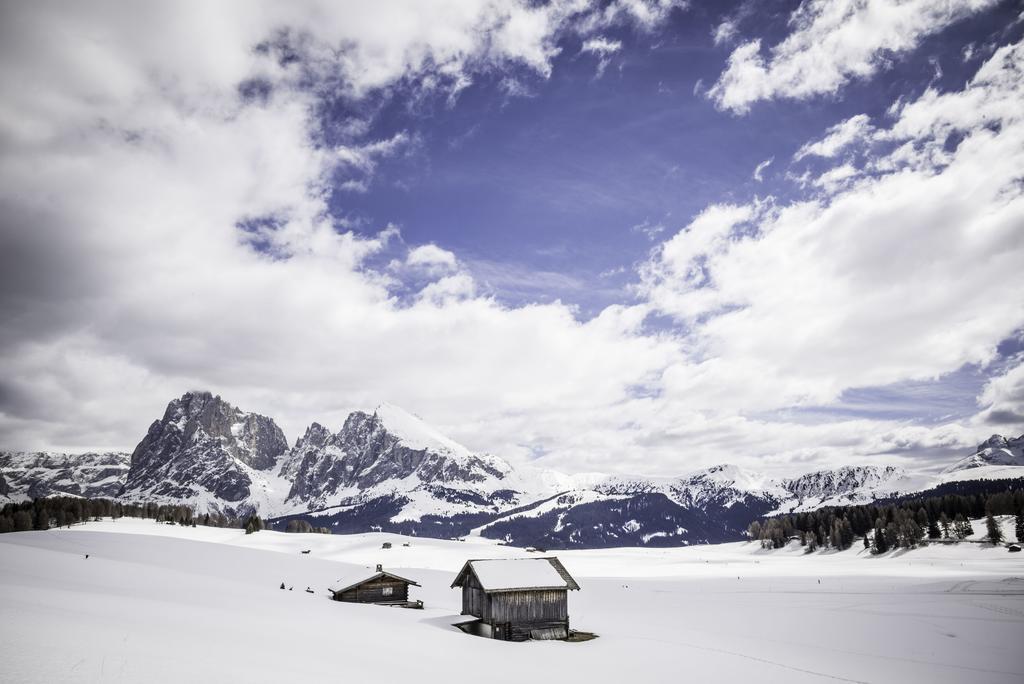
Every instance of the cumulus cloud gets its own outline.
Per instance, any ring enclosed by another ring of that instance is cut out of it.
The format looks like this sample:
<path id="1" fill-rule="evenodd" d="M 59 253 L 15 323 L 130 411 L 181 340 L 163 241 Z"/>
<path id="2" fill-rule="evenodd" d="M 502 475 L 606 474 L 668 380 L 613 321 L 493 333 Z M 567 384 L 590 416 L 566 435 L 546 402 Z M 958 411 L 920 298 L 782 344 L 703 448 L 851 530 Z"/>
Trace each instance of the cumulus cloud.
<path id="1" fill-rule="evenodd" d="M 454 253 L 432 244 L 424 244 L 411 249 L 406 259 L 406 264 L 410 267 L 443 272 L 456 270 L 458 266 L 457 258 Z"/>
<path id="2" fill-rule="evenodd" d="M 608 307 L 585 321 L 571 305 L 536 297 L 538 283 L 549 293 L 587 287 L 570 275 L 471 260 L 438 244 L 405 245 L 390 224 L 352 226 L 329 202 L 333 190 L 367 188 L 382 160 L 416 146 L 415 131 L 371 139 L 366 114 L 326 124 L 317 113 L 337 96 L 353 101 L 410 81 L 455 93 L 483 71 L 509 72 L 508 82 L 549 74 L 561 30 L 592 37 L 613 18 L 642 28 L 668 17 L 679 2 L 614 2 L 597 10 L 584 3 L 412 1 L 389 3 L 143 5 L 30 3 L 6 12 L 0 27 L 0 396 L 0 447 L 131 448 L 168 399 L 189 388 L 209 388 L 245 408 L 275 416 L 292 439 L 312 420 L 338 426 L 348 411 L 388 400 L 407 406 L 469 445 L 516 459 L 543 445 L 552 466 L 673 473 L 726 460 L 780 470 L 952 448 L 977 441 L 973 431 L 958 424 L 933 428 L 860 420 L 813 424 L 768 418 L 758 413 L 833 398 L 846 387 L 934 375 L 991 357 L 993 343 L 1022 321 L 1019 277 L 1021 140 L 1019 47 L 1000 50 L 961 93 L 930 92 L 893 110 L 892 125 L 872 124 L 870 143 L 888 152 L 868 159 L 856 184 L 821 190 L 826 196 L 785 205 L 771 199 L 712 206 L 661 245 L 644 268 L 639 300 Z M 487 292 L 496 280 L 520 289 L 527 304 L 504 304 Z M 1013 394 L 993 380 L 991 406 Z M 635 228 L 660 241 L 661 222 Z M 962 141 L 952 152 L 943 147 L 951 131 Z M 667 316 L 684 329 L 651 325 Z"/>
<path id="3" fill-rule="evenodd" d="M 987 382 L 982 393 L 979 397 L 979 403 L 984 409 L 974 418 L 977 423 L 993 426 L 993 429 L 1002 429 L 1011 433 L 1015 436 L 1024 431 L 1024 357 L 1015 359 L 1018 363 L 1005 372 L 993 378 Z"/>
<path id="4" fill-rule="evenodd" d="M 328 209 L 330 187 L 366 187 L 379 161 L 415 143 L 411 132 L 368 140 L 366 120 L 332 121 L 328 131 L 317 114 L 326 98 L 355 98 L 415 76 L 433 76 L 440 90 L 484 68 L 525 67 L 544 77 L 567 19 L 589 9 L 576 3 L 472 2 L 441 0 L 431 3 L 221 3 L 201 6 L 32 3 L 7 12 L 0 28 L 0 182 L 2 278 L 0 346 L 0 429 L 5 447 L 131 447 L 169 398 L 189 388 L 207 387 L 252 410 L 278 417 L 292 438 L 312 419 L 338 423 L 348 410 L 388 399 L 411 407 L 442 424 L 463 424 L 484 405 L 496 412 L 574 411 L 618 401 L 675 353 L 671 344 L 598 322 L 581 322 L 561 303 L 511 308 L 476 294 L 475 283 L 451 253 L 436 245 L 411 246 L 407 265 L 429 273 L 410 295 L 390 271 L 373 266 L 393 248 L 394 228 L 363 226 L 359 233 Z"/>
<path id="5" fill-rule="evenodd" d="M 869 117 L 863 114 L 858 114 L 843 121 L 829 128 L 824 137 L 818 140 L 804 144 L 794 155 L 794 160 L 797 161 L 811 155 L 827 158 L 832 158 L 852 144 L 865 139 L 870 135 L 872 128 Z"/>
<path id="6" fill-rule="evenodd" d="M 755 102 L 782 98 L 801 99 L 837 93 L 848 82 L 869 77 L 885 66 L 888 59 L 913 50 L 922 40 L 954 23 L 995 5 L 997 0 L 951 0 L 940 2 L 929 0 L 807 0 L 796 9 L 790 19 L 791 32 L 782 42 L 765 51 L 760 40 L 751 40 L 736 47 L 730 55 L 726 69 L 707 94 L 719 108 L 744 114 Z"/>
<path id="7" fill-rule="evenodd" d="M 872 141 L 890 151 L 871 156 L 870 174 L 850 184 L 857 171 L 844 163 L 826 171 L 815 180 L 825 195 L 786 204 L 767 202 L 709 207 L 685 229 L 665 243 L 645 269 L 645 291 L 652 305 L 693 327 L 694 362 L 666 370 L 666 392 L 694 405 L 712 398 L 726 405 L 754 410 L 833 402 L 845 388 L 883 385 L 911 378 L 935 378 L 967 364 L 984 365 L 995 357 L 996 345 L 1024 324 L 1024 300 L 1005 294 L 1024 290 L 1024 275 L 1010 265 L 1024 258 L 1024 191 L 1018 177 L 1024 161 L 1024 117 L 1017 105 L 1023 96 L 1024 44 L 999 49 L 961 92 L 929 92 L 896 108 L 892 124 L 873 133 Z M 952 134 L 962 137 L 952 152 L 945 147 Z"/>
<path id="8" fill-rule="evenodd" d="M 713 41 L 715 45 L 729 44 L 735 39 L 738 34 L 738 28 L 735 21 L 726 19 L 719 24 L 713 29 L 712 34 Z"/>

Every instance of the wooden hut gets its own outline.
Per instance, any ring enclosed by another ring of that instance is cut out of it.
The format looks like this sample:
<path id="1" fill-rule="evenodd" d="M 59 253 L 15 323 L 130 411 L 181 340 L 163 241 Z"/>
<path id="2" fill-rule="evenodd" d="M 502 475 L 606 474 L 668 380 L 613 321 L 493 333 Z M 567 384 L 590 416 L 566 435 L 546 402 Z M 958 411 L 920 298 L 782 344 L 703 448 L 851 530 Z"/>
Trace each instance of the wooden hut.
<path id="1" fill-rule="evenodd" d="M 408 603 L 408 586 L 421 586 L 416 582 L 383 570 L 381 565 L 377 565 L 375 570 L 367 569 L 357 571 L 338 580 L 330 589 L 334 600 L 347 602 L 370 603 L 389 605 L 403 605 Z"/>
<path id="2" fill-rule="evenodd" d="M 566 639 L 569 634 L 569 618 L 567 606 L 568 591 L 581 588 L 556 557 L 535 557 L 519 559 L 467 561 L 451 586 L 462 588 L 463 596 L 462 614 L 480 618 L 474 625 L 473 633 L 501 640 L 522 641 L 530 639 Z"/>

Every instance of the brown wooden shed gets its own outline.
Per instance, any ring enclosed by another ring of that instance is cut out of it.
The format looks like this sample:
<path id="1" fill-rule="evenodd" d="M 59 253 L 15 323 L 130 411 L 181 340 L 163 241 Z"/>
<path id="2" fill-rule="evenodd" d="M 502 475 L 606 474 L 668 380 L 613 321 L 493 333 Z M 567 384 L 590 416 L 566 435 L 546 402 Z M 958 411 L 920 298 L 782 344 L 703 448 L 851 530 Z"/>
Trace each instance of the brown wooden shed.
<path id="1" fill-rule="evenodd" d="M 375 570 L 368 569 L 356 571 L 338 580 L 329 590 L 336 601 L 383 604 L 403 604 L 408 602 L 408 586 L 421 586 L 416 582 L 383 570 L 381 565 L 377 565 Z"/>
<path id="2" fill-rule="evenodd" d="M 467 561 L 451 586 L 462 588 L 463 596 L 462 614 L 479 617 L 479 624 L 474 633 L 501 640 L 520 641 L 531 639 L 566 639 L 569 634 L 569 618 L 567 606 L 568 590 L 579 590 L 579 586 L 557 558 L 553 557 L 481 560 Z"/>

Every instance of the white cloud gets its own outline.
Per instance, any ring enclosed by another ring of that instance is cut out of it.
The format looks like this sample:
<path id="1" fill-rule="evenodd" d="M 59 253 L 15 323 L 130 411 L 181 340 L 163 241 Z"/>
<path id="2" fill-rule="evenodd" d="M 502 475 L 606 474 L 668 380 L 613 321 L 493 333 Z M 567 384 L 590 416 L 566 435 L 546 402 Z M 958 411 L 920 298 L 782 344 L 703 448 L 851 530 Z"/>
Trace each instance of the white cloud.
<path id="1" fill-rule="evenodd" d="M 832 158 L 852 144 L 865 139 L 872 133 L 872 127 L 869 117 L 863 113 L 849 118 L 829 128 L 824 137 L 816 141 L 804 144 L 794 155 L 794 160 L 797 161 L 811 155 L 827 158 Z"/>
<path id="2" fill-rule="evenodd" d="M 587 18 L 584 22 L 584 27 L 589 30 L 611 25 L 625 21 L 631 23 L 641 30 L 650 31 L 664 23 L 675 9 L 685 9 L 690 5 L 689 0 L 612 0 L 607 5 L 602 13 L 596 13 Z"/>
<path id="3" fill-rule="evenodd" d="M 589 285 L 570 275 L 472 261 L 434 245 L 411 245 L 407 256 L 394 227 L 356 232 L 327 208 L 328 184 L 367 187 L 380 160 L 415 144 L 414 132 L 374 141 L 363 118 L 347 121 L 333 144 L 314 114 L 324 92 L 351 97 L 428 75 L 437 89 L 456 89 L 480 70 L 549 71 L 559 32 L 588 10 L 582 3 L 456 2 L 146 5 L 25 4 L 7 13 L 0 27 L 0 316 L 0 447 L 131 448 L 168 399 L 189 388 L 208 387 L 243 407 L 276 417 L 292 439 L 312 420 L 338 426 L 348 411 L 389 400 L 409 407 L 471 445 L 514 458 L 543 443 L 551 466 L 672 473 L 727 460 L 782 470 L 976 442 L 974 432 L 956 425 L 933 429 L 866 420 L 813 425 L 757 418 L 754 412 L 832 398 L 845 387 L 934 374 L 991 356 L 992 342 L 1022 320 L 1019 303 L 1004 293 L 1020 291 L 1020 189 L 1006 181 L 1021 169 L 1018 50 L 999 52 L 965 93 L 929 93 L 894 110 L 895 124 L 871 134 L 873 142 L 896 149 L 869 162 L 871 177 L 825 198 L 780 207 L 772 200 L 711 207 L 660 248 L 645 272 L 646 302 L 609 307 L 587 322 L 561 301 L 508 307 L 486 293 L 499 280 L 524 292 L 581 291 Z M 614 14 L 641 27 L 654 16 L 667 17 L 676 3 L 613 3 L 595 26 Z M 668 313 L 692 326 L 689 336 L 647 330 L 652 313 Z M 956 152 L 944 152 L 939 141 L 951 129 L 966 133 Z M 411 293 L 395 277 L 422 269 Z M 259 97 L 240 95 L 240 85 L 259 81 Z M 637 228 L 654 236 L 662 223 Z"/>
<path id="4" fill-rule="evenodd" d="M 601 36 L 585 40 L 581 48 L 581 52 L 595 54 L 603 56 L 616 53 L 620 51 L 622 47 L 621 41 L 607 39 Z"/>
<path id="5" fill-rule="evenodd" d="M 457 259 L 454 253 L 432 244 L 424 244 L 411 249 L 406 260 L 406 264 L 412 267 L 446 271 L 455 270 L 458 266 Z"/>
<path id="6" fill-rule="evenodd" d="M 763 174 L 766 169 L 773 163 L 774 157 L 763 161 L 756 166 L 753 175 L 754 180 L 758 182 L 763 182 Z"/>
<path id="7" fill-rule="evenodd" d="M 781 98 L 806 99 L 813 96 L 835 94 L 851 80 L 868 78 L 884 67 L 887 59 L 914 49 L 926 37 L 942 30 L 951 24 L 995 5 L 997 0 L 948 0 L 941 2 L 930 0 L 808 0 L 800 5 L 790 18 L 791 34 L 765 54 L 760 40 L 751 40 L 737 47 L 730 55 L 728 65 L 708 94 L 718 107 L 737 113 L 745 113 L 754 102 Z"/>
<path id="8" fill-rule="evenodd" d="M 601 36 L 585 40 L 581 48 L 581 53 L 595 54 L 598 58 L 598 67 L 596 75 L 598 79 L 601 77 L 610 63 L 610 57 L 622 49 L 622 42 L 615 40 L 610 40 Z"/>
<path id="9" fill-rule="evenodd" d="M 712 32 L 713 41 L 715 45 L 730 44 L 738 34 L 738 28 L 735 21 L 727 19 L 716 26 Z"/>
<path id="10" fill-rule="evenodd" d="M 580 323 L 571 307 L 557 302 L 512 308 L 477 294 L 476 284 L 452 253 L 434 245 L 411 246 L 408 267 L 429 271 L 418 291 L 404 292 L 388 270 L 371 265 L 394 249 L 395 228 L 357 234 L 327 210 L 327 183 L 366 187 L 379 160 L 415 142 L 409 133 L 382 140 L 366 139 L 366 121 L 339 122 L 340 143 L 330 144 L 315 115 L 322 93 L 346 92 L 351 97 L 429 72 L 441 89 L 476 70 L 523 64 L 543 76 L 565 20 L 586 7 L 442 1 L 430 3 L 144 5 L 137 7 L 32 3 L 6 13 L 0 29 L 0 202 L 4 206 L 0 231 L 0 311 L 5 322 L 0 329 L 0 431 L 3 447 L 131 448 L 170 398 L 189 388 L 206 387 L 247 408 L 275 416 L 293 439 L 310 419 L 338 425 L 347 410 L 391 399 L 472 439 L 465 426 L 487 415 L 561 414 L 570 417 L 559 430 L 582 430 L 590 411 L 627 399 L 631 387 L 650 381 L 678 350 L 670 340 L 641 336 L 628 316 L 607 314 Z M 488 435 L 476 447 L 514 443 L 516 437 Z"/>
<path id="11" fill-rule="evenodd" d="M 457 300 L 471 298 L 476 294 L 476 285 L 471 276 L 464 273 L 452 274 L 429 284 L 421 290 L 418 296 L 421 302 L 428 302 L 436 306 L 443 306 Z"/>
<path id="12" fill-rule="evenodd" d="M 976 423 L 994 426 L 993 429 L 1002 429 L 1017 437 L 1024 429 L 1024 357 L 1018 356 L 1015 364 L 1005 372 L 991 379 L 985 386 L 978 402 L 984 408 L 975 418 Z"/>
<path id="13" fill-rule="evenodd" d="M 994 359 L 996 345 L 1024 324 L 1024 300 L 1006 293 L 1024 291 L 1024 272 L 1012 266 L 1024 258 L 1024 191 L 1018 179 L 1024 164 L 1024 117 L 1018 104 L 1024 96 L 1024 44 L 999 49 L 962 92 L 929 92 L 898 107 L 893 125 L 876 131 L 871 139 L 892 152 L 870 157 L 871 175 L 848 182 L 858 171 L 844 163 L 827 171 L 814 181 L 827 191 L 823 197 L 780 205 L 771 202 L 711 207 L 665 244 L 646 268 L 646 292 L 652 304 L 692 326 L 693 362 L 666 371 L 666 392 L 694 407 L 709 403 L 757 412 L 791 405 L 826 405 L 847 388 L 884 385 L 902 380 L 935 378 L 969 363 L 984 364 Z M 954 151 L 944 149 L 951 132 L 964 136 Z"/>
<path id="14" fill-rule="evenodd" d="M 845 187 L 852 181 L 858 177 L 860 173 L 856 167 L 848 163 L 837 167 L 830 169 L 811 181 L 813 186 L 823 189 L 827 194 L 832 194 Z"/>

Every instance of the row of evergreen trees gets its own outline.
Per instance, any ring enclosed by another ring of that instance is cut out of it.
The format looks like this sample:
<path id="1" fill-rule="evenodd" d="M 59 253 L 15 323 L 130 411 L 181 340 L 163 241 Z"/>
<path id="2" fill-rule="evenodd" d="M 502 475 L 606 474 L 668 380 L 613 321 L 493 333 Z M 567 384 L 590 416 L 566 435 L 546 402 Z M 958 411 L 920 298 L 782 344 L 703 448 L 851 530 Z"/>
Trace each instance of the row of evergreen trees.
<path id="1" fill-rule="evenodd" d="M 103 517 L 116 519 L 126 517 L 152 519 L 158 522 L 194 527 L 198 525 L 213 527 L 244 527 L 243 522 L 220 514 L 196 514 L 189 506 L 148 503 L 127 503 L 104 499 L 91 499 L 75 497 L 45 497 L 26 502 L 5 504 L 0 510 L 0 533 L 35 530 L 45 530 L 56 527 L 62 527 Z"/>
<path id="2" fill-rule="evenodd" d="M 751 523 L 747 530 L 748 538 L 760 541 L 764 548 L 782 548 L 792 539 L 798 539 L 809 553 L 822 547 L 848 549 L 859 537 L 873 553 L 882 553 L 897 548 L 912 548 L 928 540 L 963 539 L 975 533 L 969 519 L 986 516 L 986 537 L 993 545 L 1005 541 L 995 515 L 1015 515 L 1015 533 L 1017 541 L 1024 542 L 1024 490 L 1014 488 L 998 493 L 966 495 L 956 494 L 909 499 L 889 504 L 824 508 L 808 512 L 778 516 Z"/>
<path id="3" fill-rule="evenodd" d="M 298 519 L 289 519 L 286 525 L 285 532 L 292 533 L 310 533 L 331 534 L 331 529 L 328 527 L 315 527 L 306 520 Z"/>
<path id="4" fill-rule="evenodd" d="M 146 503 L 127 503 L 106 499 L 92 499 L 76 497 L 43 497 L 20 503 L 9 503 L 0 508 L 0 533 L 20 531 L 43 530 L 68 526 L 93 519 L 126 517 L 152 519 L 158 522 L 196 527 L 200 526 L 227 528 L 243 528 L 247 534 L 267 529 L 267 524 L 259 515 L 253 515 L 243 519 L 237 519 L 214 513 L 197 514 L 189 506 Z M 285 532 L 331 534 L 330 527 L 314 527 L 308 521 L 293 519 L 287 522 Z"/>
<path id="5" fill-rule="evenodd" d="M 287 523 L 284 531 L 290 533 L 307 533 L 332 534 L 330 527 L 314 527 L 308 521 L 299 519 L 291 519 Z M 262 530 L 267 529 L 267 525 L 263 519 L 257 515 L 253 515 L 245 520 L 244 527 L 246 534 L 251 534 Z"/>

